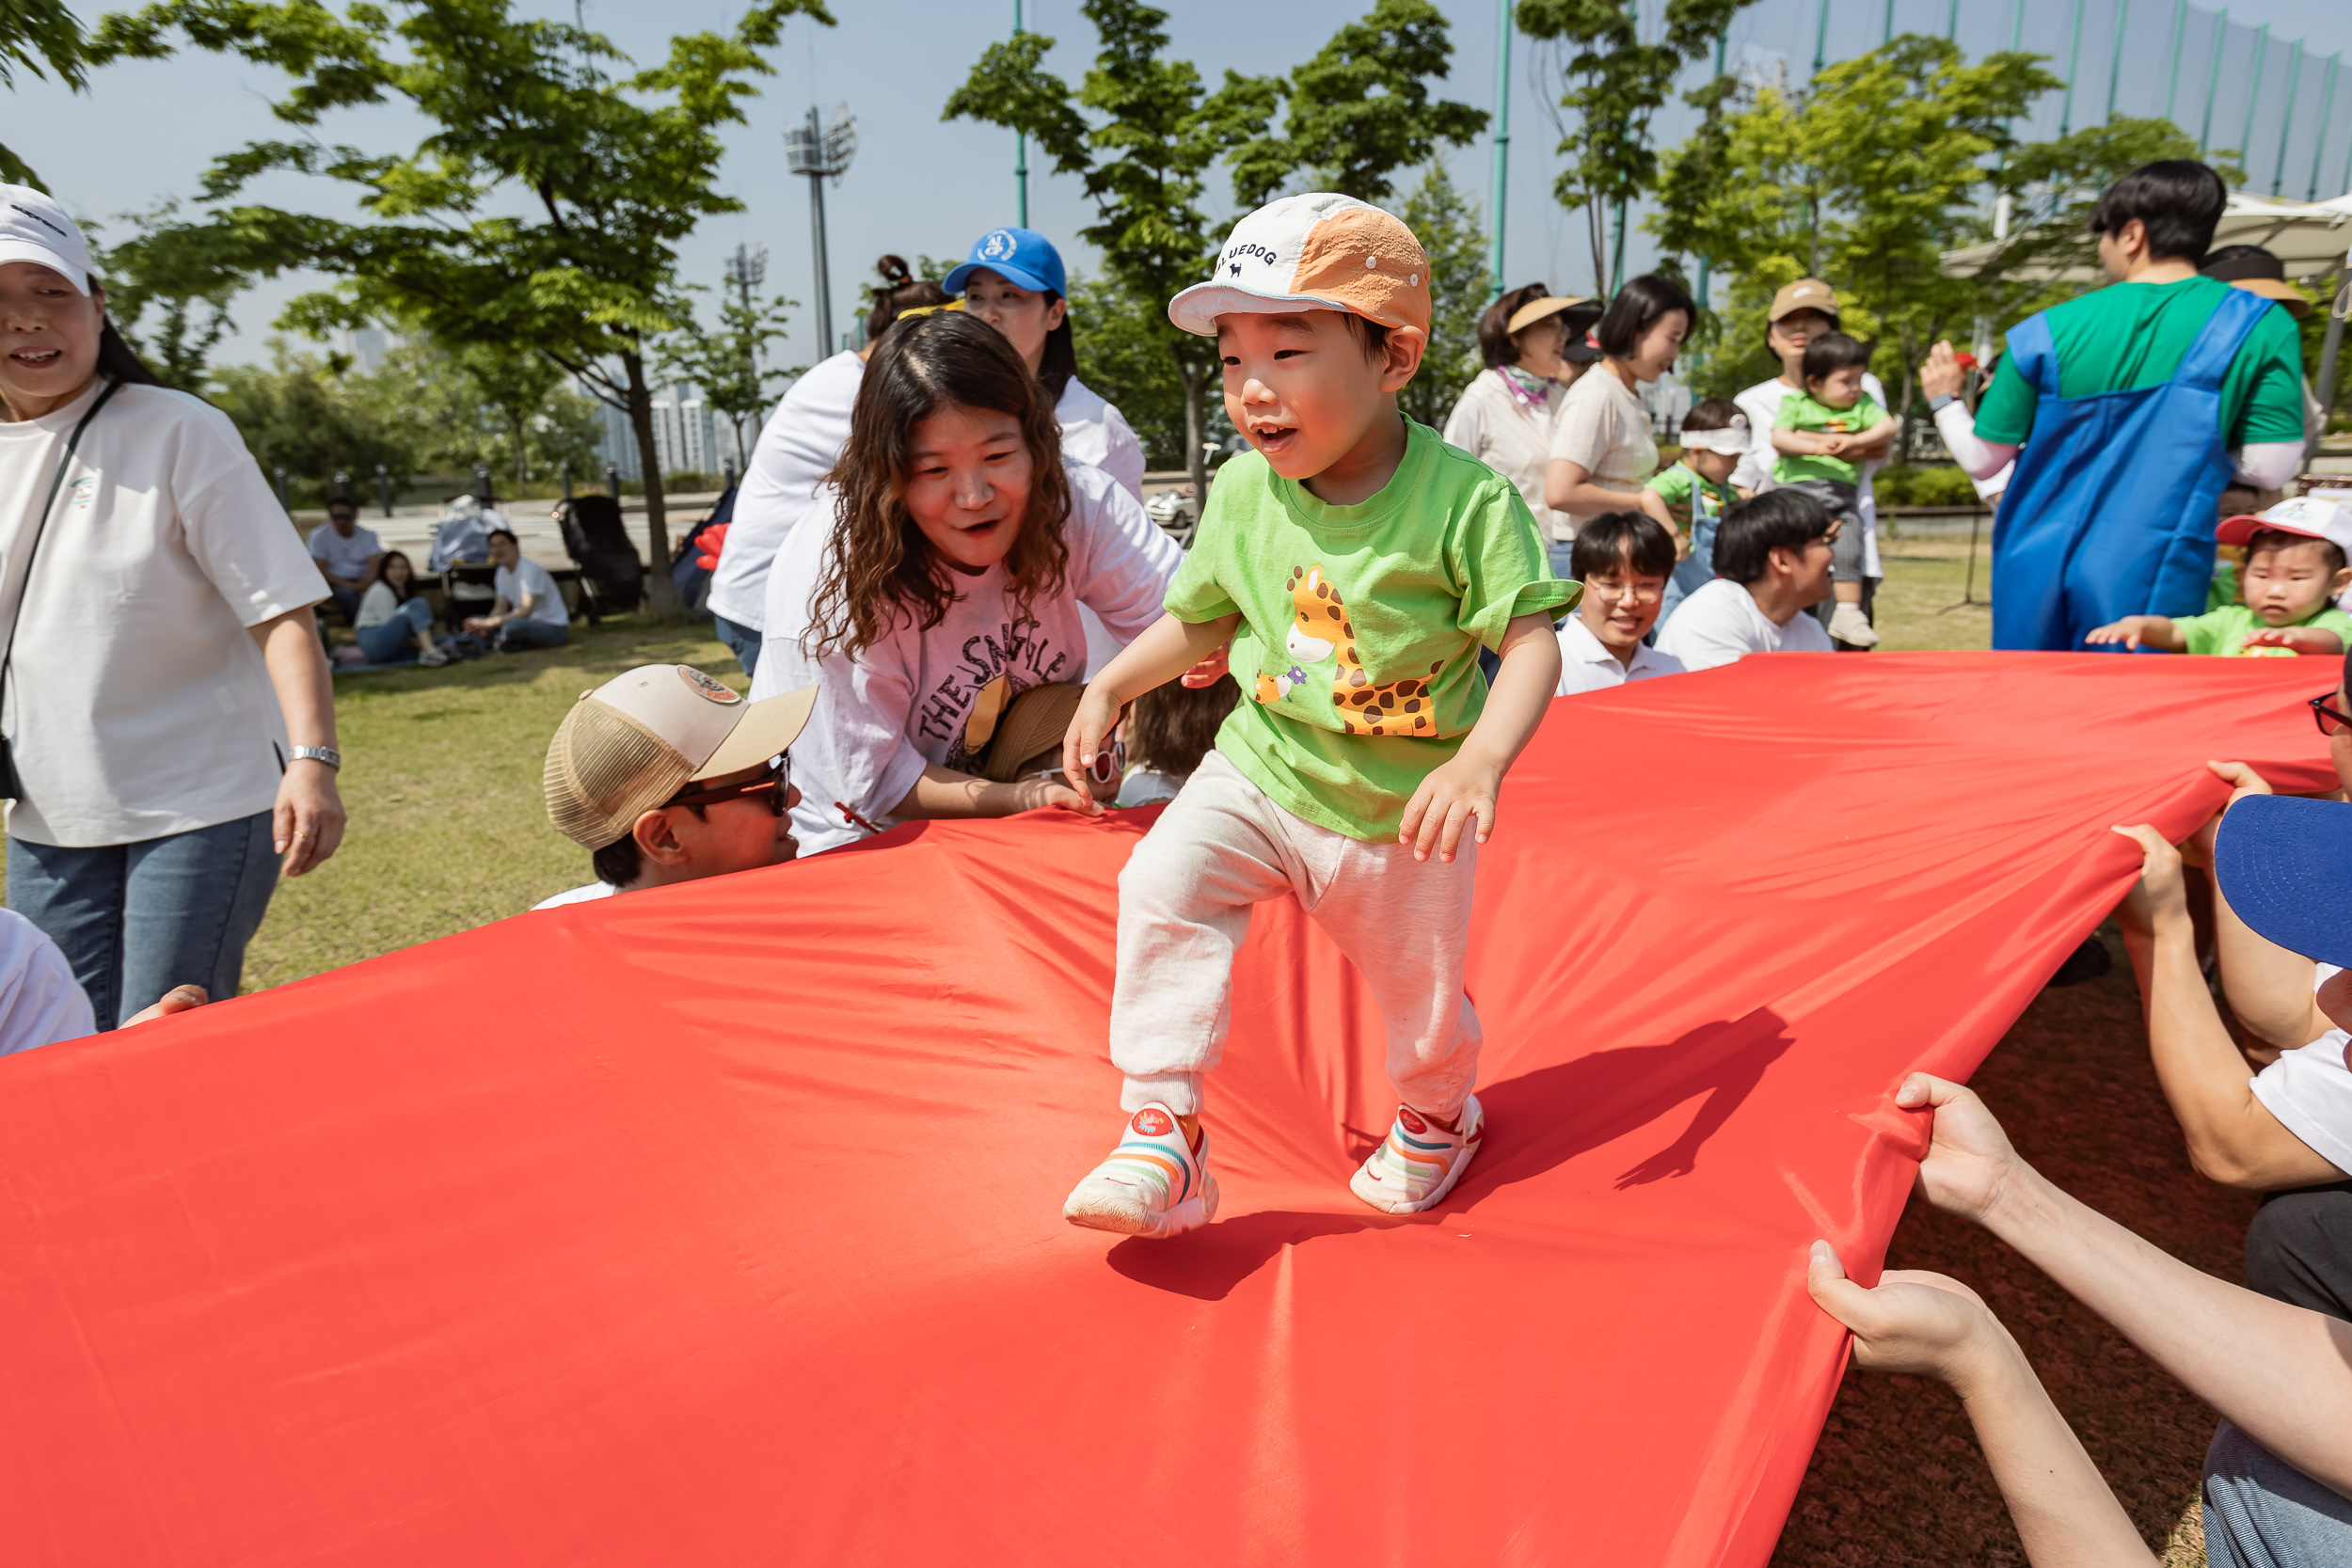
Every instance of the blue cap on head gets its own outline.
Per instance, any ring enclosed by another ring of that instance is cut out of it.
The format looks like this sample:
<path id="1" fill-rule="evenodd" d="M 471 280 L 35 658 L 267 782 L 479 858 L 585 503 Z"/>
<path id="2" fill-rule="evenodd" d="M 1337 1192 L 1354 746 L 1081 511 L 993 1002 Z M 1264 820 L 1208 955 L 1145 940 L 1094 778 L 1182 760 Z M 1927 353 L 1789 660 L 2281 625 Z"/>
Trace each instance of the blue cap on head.
<path id="1" fill-rule="evenodd" d="M 993 272 L 1021 288 L 1067 295 L 1065 266 L 1054 245 L 1041 233 L 1028 229 L 1009 227 L 992 230 L 974 244 L 966 262 L 948 273 L 942 285 L 950 295 L 962 295 L 971 274 L 981 269 Z"/>
<path id="2" fill-rule="evenodd" d="M 2241 798 L 2224 816 L 2215 846 L 2215 869 L 2218 886 L 2233 909 L 2255 932 L 2280 946 L 2322 962 L 2352 968 L 2352 804 L 2319 800 L 2258 795 Z"/>

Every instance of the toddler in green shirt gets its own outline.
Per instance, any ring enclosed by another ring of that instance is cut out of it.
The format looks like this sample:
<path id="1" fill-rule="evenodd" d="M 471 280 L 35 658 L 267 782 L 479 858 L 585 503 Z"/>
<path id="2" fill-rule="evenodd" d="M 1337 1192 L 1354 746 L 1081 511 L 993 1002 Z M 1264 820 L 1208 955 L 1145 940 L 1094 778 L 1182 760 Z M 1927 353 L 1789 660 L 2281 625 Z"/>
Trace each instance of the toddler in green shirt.
<path id="1" fill-rule="evenodd" d="M 2336 503 L 2316 496 L 2286 499 L 2258 515 L 2237 515 L 2224 522 L 2216 534 L 2220 545 L 2243 545 L 2237 601 L 2192 617 L 2128 616 L 2086 634 L 2086 644 L 2228 657 L 2338 656 L 2352 644 L 2352 618 L 2333 603 L 2352 586 L 2352 518 Z"/>
<path id="2" fill-rule="evenodd" d="M 1772 473 L 1776 484 L 1805 490 L 1843 522 L 1832 565 L 1833 603 L 1828 630 L 1840 642 L 1866 649 L 1879 641 L 1866 607 L 1865 570 L 1867 555 L 1860 504 L 1861 463 L 1883 454 L 1898 425 L 1862 388 L 1869 356 L 1866 346 L 1844 333 L 1831 330 L 1807 342 L 1802 363 L 1804 389 L 1787 395 L 1779 405 L 1772 439 L 1778 457 Z"/>
<path id="3" fill-rule="evenodd" d="M 1133 700 L 1172 679 L 1209 679 L 1227 660 L 1244 693 L 1210 752 L 1135 850 L 1121 875 L 1109 1054 L 1123 1076 L 1120 1142 L 1064 1203 L 1070 1224 L 1130 1235 L 1169 1237 L 1211 1221 L 1218 1201 L 1200 1119 L 1202 1077 L 1216 1065 L 1232 1020 L 1232 961 L 1256 903 L 1293 895 L 1356 966 L 1377 1005 L 1397 1105 L 1388 1136 L 1350 1180 L 1355 1196 L 1383 1212 L 1419 1212 L 1440 1203 L 1474 1157 L 1485 1125 L 1473 1088 L 1482 1032 L 1461 979 L 1478 845 L 1492 833 L 1501 779 L 1547 712 L 1562 669 L 1551 620 L 1578 593 L 1552 576 L 1536 525 L 1513 483 L 1401 414 L 1396 397 L 1418 369 L 1430 329 L 1429 261 L 1408 228 L 1391 214 L 1348 197 L 1319 192 L 1279 199 L 1241 220 L 1221 250 L 1212 277 L 1170 301 L 1175 325 L 1216 341 L 1227 413 L 1253 448 L 1220 468 L 1192 548 L 1165 596 L 1167 614 L 1091 679 L 1065 739 L 1064 767 L 1083 775 Z M 1491 689 L 1477 665 L 1482 644 L 1501 656 Z"/>

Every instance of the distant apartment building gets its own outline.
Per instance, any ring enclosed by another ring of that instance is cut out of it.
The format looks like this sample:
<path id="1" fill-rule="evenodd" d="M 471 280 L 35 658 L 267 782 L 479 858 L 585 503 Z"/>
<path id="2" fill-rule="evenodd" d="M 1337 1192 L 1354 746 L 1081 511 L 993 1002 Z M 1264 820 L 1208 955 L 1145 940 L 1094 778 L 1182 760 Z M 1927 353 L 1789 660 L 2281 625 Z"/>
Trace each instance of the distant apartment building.
<path id="1" fill-rule="evenodd" d="M 719 474 L 732 461 L 739 471 L 742 466 L 731 425 L 714 413 L 692 384 L 655 389 L 651 408 L 656 454 L 662 473 Z M 604 424 L 600 446 L 602 462 L 617 467 L 625 481 L 642 478 L 635 437 L 625 412 L 608 404 L 600 403 Z"/>

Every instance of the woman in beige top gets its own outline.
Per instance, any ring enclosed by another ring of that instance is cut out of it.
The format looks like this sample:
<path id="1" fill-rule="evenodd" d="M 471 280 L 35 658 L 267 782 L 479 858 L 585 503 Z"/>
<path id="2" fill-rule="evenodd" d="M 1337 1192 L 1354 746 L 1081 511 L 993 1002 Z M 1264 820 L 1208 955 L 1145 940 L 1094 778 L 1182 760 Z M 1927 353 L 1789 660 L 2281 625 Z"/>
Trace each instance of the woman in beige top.
<path id="1" fill-rule="evenodd" d="M 1478 338 L 1486 368 L 1464 390 L 1445 424 L 1443 439 L 1479 458 L 1512 482 L 1519 491 L 1547 539 L 1572 537 L 1572 519 L 1553 516 L 1543 499 L 1553 434 L 1566 389 L 1600 355 L 1585 339 L 1601 311 L 1597 303 L 1551 295 L 1540 282 L 1503 294 L 1487 309 L 1479 324 Z"/>
<path id="2" fill-rule="evenodd" d="M 1574 520 L 1633 508 L 1646 513 L 1675 534 L 1679 551 L 1689 547 L 1663 499 L 1643 485 L 1658 467 L 1659 451 L 1636 386 L 1653 383 L 1672 367 L 1695 318 L 1695 305 L 1680 285 L 1651 274 L 1629 280 L 1613 300 L 1593 334 L 1604 357 L 1594 372 L 1581 377 L 1565 397 L 1553 434 L 1544 499 L 1554 513 Z"/>

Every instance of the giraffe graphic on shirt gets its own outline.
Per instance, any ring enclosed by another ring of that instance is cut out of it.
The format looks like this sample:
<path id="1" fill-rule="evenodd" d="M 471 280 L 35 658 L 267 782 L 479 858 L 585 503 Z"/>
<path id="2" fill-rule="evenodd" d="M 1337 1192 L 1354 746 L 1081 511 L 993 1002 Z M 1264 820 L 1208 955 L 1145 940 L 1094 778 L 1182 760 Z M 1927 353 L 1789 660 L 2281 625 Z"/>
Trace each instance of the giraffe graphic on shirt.
<path id="1" fill-rule="evenodd" d="M 1258 674 L 1254 696 L 1263 705 L 1276 704 L 1308 680 L 1304 668 L 1337 654 L 1338 669 L 1332 684 L 1335 705 L 1346 734 L 1375 736 L 1436 736 L 1430 687 L 1443 661 L 1433 662 L 1428 673 L 1380 685 L 1373 684 L 1359 657 L 1354 634 L 1343 599 L 1318 565 L 1293 569 L 1290 586 L 1295 612 L 1284 644 L 1295 663 L 1279 675 Z"/>

